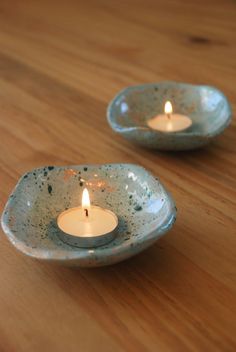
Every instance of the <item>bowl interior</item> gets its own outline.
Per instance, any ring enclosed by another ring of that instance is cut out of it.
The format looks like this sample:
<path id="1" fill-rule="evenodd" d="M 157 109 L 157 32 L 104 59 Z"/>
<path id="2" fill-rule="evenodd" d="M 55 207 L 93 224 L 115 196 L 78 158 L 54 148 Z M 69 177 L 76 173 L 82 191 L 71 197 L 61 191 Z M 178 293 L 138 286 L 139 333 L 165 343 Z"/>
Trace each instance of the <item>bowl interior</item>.
<path id="1" fill-rule="evenodd" d="M 142 167 L 130 164 L 112 164 L 108 165 L 73 166 L 69 167 L 47 167 L 35 170 L 22 177 L 10 198 L 3 216 L 4 225 L 10 233 L 10 238 L 16 245 L 20 243 L 25 248 L 20 248 L 26 252 L 29 247 L 32 255 L 36 254 L 31 252 L 35 249 L 38 257 L 49 257 L 53 259 L 77 257 L 81 253 L 89 250 L 70 246 L 60 241 L 57 236 L 59 230 L 56 223 L 57 216 L 63 211 L 68 208 L 77 206 L 81 204 L 82 192 L 85 186 L 89 189 L 91 204 L 110 209 L 116 213 L 119 219 L 119 231 L 116 239 L 112 242 L 113 246 L 121 246 L 123 242 L 136 241 L 148 235 L 155 229 L 162 228 L 170 215 L 173 204 L 162 185 Z M 95 249 L 100 251 L 112 245 L 111 244 Z"/>
<path id="2" fill-rule="evenodd" d="M 117 131 L 124 129 L 135 127 L 140 128 L 149 128 L 146 121 L 159 114 L 163 114 L 165 102 L 168 100 L 172 103 L 174 112 L 186 115 L 190 117 L 193 123 L 192 127 L 185 131 L 186 134 L 197 133 L 202 135 L 209 134 L 213 134 L 222 127 L 230 117 L 230 107 L 226 98 L 220 91 L 212 87 L 206 86 L 197 86 L 173 82 L 164 82 L 156 84 L 145 84 L 141 86 L 131 87 L 124 90 L 114 99 L 109 109 L 109 118 L 110 122 Z"/>

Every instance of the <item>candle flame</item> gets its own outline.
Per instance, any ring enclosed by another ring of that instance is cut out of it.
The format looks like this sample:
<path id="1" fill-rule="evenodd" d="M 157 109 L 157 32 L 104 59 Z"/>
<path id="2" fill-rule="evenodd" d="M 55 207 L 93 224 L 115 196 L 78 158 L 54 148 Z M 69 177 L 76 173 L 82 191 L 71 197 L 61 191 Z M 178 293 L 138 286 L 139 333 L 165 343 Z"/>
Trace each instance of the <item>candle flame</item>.
<path id="1" fill-rule="evenodd" d="M 165 104 L 164 110 L 165 112 L 165 114 L 172 114 L 173 111 L 171 102 L 169 101 L 168 100 Z"/>
<path id="2" fill-rule="evenodd" d="M 90 200 L 89 193 L 86 187 L 83 191 L 82 196 L 82 207 L 85 208 L 89 208 L 90 206 Z"/>

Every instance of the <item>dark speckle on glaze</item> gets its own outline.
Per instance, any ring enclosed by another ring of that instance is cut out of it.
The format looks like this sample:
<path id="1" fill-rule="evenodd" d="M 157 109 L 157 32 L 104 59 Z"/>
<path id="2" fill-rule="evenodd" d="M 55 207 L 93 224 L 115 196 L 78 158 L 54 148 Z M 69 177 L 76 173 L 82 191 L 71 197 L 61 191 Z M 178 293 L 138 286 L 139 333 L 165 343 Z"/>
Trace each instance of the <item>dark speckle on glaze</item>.
<path id="1" fill-rule="evenodd" d="M 199 36 L 190 36 L 189 38 L 190 42 L 191 42 L 195 44 L 210 44 L 211 42 L 212 41 L 208 38 L 203 37 Z"/>
<path id="2" fill-rule="evenodd" d="M 54 166 L 48 166 L 48 170 L 50 171 L 54 169 Z"/>
<path id="3" fill-rule="evenodd" d="M 48 192 L 51 196 L 52 191 L 52 187 L 49 183 L 48 188 Z"/>
<path id="4" fill-rule="evenodd" d="M 84 167 L 84 168 L 85 173 L 88 169 L 87 167 Z"/>

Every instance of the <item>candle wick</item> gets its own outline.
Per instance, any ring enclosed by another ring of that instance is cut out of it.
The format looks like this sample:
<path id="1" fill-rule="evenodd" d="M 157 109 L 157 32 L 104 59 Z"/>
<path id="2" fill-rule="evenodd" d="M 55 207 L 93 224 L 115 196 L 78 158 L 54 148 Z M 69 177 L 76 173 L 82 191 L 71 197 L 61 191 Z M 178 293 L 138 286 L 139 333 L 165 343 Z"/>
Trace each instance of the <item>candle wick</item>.
<path id="1" fill-rule="evenodd" d="M 88 209 L 84 209 L 86 217 L 88 217 L 89 213 L 88 215 Z"/>
<path id="2" fill-rule="evenodd" d="M 170 119 L 171 119 L 171 114 L 169 113 L 167 113 L 167 118 Z"/>

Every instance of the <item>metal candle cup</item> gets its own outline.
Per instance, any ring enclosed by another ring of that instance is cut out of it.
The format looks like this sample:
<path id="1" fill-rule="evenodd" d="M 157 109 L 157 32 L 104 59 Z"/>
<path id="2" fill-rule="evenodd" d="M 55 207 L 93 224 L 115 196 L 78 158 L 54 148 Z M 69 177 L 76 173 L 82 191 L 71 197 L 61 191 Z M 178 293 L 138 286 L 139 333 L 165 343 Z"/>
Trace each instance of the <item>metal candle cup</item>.
<path id="1" fill-rule="evenodd" d="M 118 225 L 118 218 L 112 211 L 96 206 L 91 206 L 87 189 L 84 189 L 82 199 L 82 206 L 68 209 L 60 214 L 57 219 L 57 224 L 61 231 L 58 235 L 62 241 L 73 246 L 88 248 L 101 246 L 111 241 L 115 238 Z"/>

